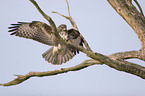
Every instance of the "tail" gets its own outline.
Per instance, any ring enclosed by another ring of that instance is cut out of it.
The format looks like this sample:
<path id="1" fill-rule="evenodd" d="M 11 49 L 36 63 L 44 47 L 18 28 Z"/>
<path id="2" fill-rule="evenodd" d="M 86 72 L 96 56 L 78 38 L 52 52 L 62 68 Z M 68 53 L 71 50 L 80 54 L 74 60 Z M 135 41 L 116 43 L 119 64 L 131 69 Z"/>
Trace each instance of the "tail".
<path id="1" fill-rule="evenodd" d="M 60 64 L 65 63 L 71 59 L 75 56 L 72 51 L 71 52 L 68 48 L 64 48 L 61 52 L 53 54 L 53 48 L 55 47 L 52 47 L 44 53 L 42 55 L 43 58 L 50 63 L 56 65 L 62 65 Z M 65 54 L 64 52 L 65 50 Z"/>

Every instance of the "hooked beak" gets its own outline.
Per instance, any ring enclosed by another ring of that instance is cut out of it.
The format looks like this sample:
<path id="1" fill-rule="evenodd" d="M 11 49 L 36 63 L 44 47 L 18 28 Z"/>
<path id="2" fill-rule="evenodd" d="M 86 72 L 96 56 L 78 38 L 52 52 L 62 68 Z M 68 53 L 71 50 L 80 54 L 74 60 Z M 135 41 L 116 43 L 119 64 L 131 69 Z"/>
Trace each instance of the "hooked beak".
<path id="1" fill-rule="evenodd" d="M 67 28 L 62 28 L 62 31 L 67 31 Z"/>

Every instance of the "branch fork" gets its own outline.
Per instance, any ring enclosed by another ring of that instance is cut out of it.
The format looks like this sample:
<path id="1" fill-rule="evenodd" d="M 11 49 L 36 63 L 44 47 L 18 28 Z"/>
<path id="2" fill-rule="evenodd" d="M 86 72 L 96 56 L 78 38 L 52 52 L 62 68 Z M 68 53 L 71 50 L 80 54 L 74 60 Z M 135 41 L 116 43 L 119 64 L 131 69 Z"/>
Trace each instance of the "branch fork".
<path id="1" fill-rule="evenodd" d="M 141 79 L 145 79 L 145 67 L 142 66 L 137 64 L 126 61 L 124 60 L 132 58 L 137 58 L 141 60 L 145 61 L 145 23 L 144 21 L 145 19 L 143 15 L 136 15 L 138 16 L 131 15 L 129 14 L 133 11 L 132 10 L 137 14 L 140 14 L 133 5 L 129 3 L 129 5 L 126 4 L 128 4 L 128 0 L 107 0 L 110 4 L 124 19 L 134 30 L 137 34 L 142 44 L 142 49 L 141 49 L 137 51 L 133 50 L 133 51 L 120 52 L 116 53 L 106 56 L 102 54 L 95 52 L 92 51 L 87 42 L 83 37 L 84 36 L 80 36 L 84 39 L 85 43 L 84 44 L 86 48 L 79 46 L 75 46 L 65 42 L 59 35 L 55 24 L 53 20 L 41 10 L 37 3 L 33 0 L 30 0 L 41 14 L 49 23 L 52 28 L 53 31 L 55 36 L 63 43 L 65 44 L 65 45 L 78 50 L 84 53 L 89 57 L 93 59 L 86 60 L 80 64 L 77 65 L 73 67 L 66 68 L 62 68 L 59 70 L 50 71 L 42 72 L 29 72 L 28 74 L 24 75 L 14 75 L 18 77 L 17 78 L 7 83 L 1 84 L 0 85 L 3 86 L 10 86 L 19 84 L 32 77 L 37 77 L 50 76 L 65 73 L 71 71 L 77 71 L 88 67 L 94 65 L 98 64 L 100 65 L 105 64 L 112 68 L 116 69 L 117 70 L 126 72 L 137 76 L 143 78 Z M 68 0 L 66 0 L 68 11 L 68 15 L 70 16 L 66 16 L 57 12 L 53 11 L 52 13 L 56 13 L 69 20 L 72 25 L 73 28 L 77 30 L 78 30 L 78 28 L 75 22 L 71 16 L 70 15 L 69 5 L 67 1 Z M 131 23 L 131 22 L 135 22 L 136 23 Z M 118 9 L 120 10 L 117 10 Z"/>

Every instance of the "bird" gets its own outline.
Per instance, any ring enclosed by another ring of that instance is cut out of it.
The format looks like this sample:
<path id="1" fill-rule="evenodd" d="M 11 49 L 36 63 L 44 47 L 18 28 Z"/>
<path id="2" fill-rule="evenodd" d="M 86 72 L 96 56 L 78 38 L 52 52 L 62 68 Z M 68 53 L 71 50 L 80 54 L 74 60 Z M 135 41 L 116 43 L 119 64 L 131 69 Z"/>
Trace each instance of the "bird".
<path id="1" fill-rule="evenodd" d="M 26 38 L 27 39 L 31 39 L 47 45 L 52 46 L 52 47 L 42 54 L 42 56 L 47 62 L 52 64 L 55 65 L 62 65 L 60 64 L 65 63 L 74 57 L 78 52 L 79 55 L 79 51 L 75 49 L 68 47 L 58 40 L 56 36 L 54 34 L 52 30 L 51 26 L 50 26 L 43 22 L 37 21 L 33 21 L 31 22 L 17 22 L 17 24 L 11 24 L 11 27 L 8 27 L 10 33 L 12 33 L 9 35 L 14 35 L 20 37 Z M 73 44 L 71 45 L 76 45 L 83 46 L 84 40 L 81 38 L 80 33 L 78 30 L 72 28 L 72 29 L 67 30 L 67 26 L 64 24 L 62 24 L 58 26 L 57 30 L 62 39 L 68 43 Z"/>

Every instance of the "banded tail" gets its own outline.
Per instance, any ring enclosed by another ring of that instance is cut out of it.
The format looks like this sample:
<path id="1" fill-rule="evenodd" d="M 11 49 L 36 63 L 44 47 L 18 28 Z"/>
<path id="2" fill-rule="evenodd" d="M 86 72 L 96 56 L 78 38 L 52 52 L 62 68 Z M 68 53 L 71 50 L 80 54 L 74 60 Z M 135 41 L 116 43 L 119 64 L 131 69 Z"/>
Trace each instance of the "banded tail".
<path id="1" fill-rule="evenodd" d="M 75 56 L 72 51 L 71 51 L 67 48 L 66 47 L 64 48 L 59 52 L 55 52 L 55 55 L 53 51 L 54 51 L 54 47 L 52 47 L 44 53 L 42 55 L 43 58 L 50 63 L 56 65 L 62 65 L 60 64 L 65 63 L 71 59 Z"/>

